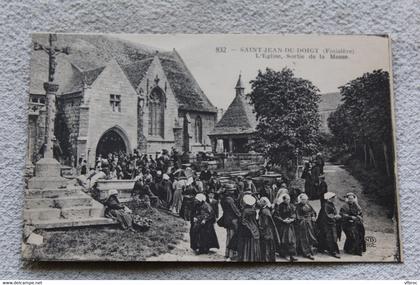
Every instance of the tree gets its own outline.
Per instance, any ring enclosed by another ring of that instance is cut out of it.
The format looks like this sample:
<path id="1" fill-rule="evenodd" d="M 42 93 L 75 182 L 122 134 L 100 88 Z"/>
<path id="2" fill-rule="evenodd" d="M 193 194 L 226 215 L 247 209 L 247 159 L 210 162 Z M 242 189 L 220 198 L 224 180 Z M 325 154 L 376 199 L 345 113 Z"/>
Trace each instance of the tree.
<path id="1" fill-rule="evenodd" d="M 286 166 L 292 162 L 296 162 L 296 155 L 302 154 L 307 155 L 317 151 L 320 120 L 318 109 L 318 104 L 320 100 L 319 90 L 309 81 L 301 78 L 295 77 L 291 69 L 285 68 L 280 72 L 267 68 L 265 72 L 259 71 L 256 79 L 251 81 L 251 91 L 248 95 L 250 101 L 254 108 L 258 122 L 256 129 L 255 141 L 253 145 L 254 149 L 262 153 L 269 159 L 271 163 Z"/>
<path id="2" fill-rule="evenodd" d="M 348 145 L 354 144 L 353 153 L 360 156 L 362 153 L 366 165 L 373 165 L 375 169 L 384 164 L 384 170 L 389 176 L 391 173 L 390 156 L 392 156 L 392 138 L 389 78 L 388 72 L 381 70 L 374 70 L 373 72 L 364 74 L 357 78 L 340 87 L 340 91 L 343 97 L 343 103 L 328 119 L 329 127 L 334 135 L 337 142 L 344 143 Z"/>

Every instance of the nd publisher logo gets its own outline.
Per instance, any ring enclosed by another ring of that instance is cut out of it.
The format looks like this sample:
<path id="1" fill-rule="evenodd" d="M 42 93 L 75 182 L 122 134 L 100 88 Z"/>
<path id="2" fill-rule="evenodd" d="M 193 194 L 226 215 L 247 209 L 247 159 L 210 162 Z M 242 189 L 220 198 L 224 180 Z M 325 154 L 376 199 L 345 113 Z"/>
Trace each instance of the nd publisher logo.
<path id="1" fill-rule="evenodd" d="M 372 236 L 366 236 L 365 238 L 367 248 L 368 247 L 376 247 L 376 238 Z"/>

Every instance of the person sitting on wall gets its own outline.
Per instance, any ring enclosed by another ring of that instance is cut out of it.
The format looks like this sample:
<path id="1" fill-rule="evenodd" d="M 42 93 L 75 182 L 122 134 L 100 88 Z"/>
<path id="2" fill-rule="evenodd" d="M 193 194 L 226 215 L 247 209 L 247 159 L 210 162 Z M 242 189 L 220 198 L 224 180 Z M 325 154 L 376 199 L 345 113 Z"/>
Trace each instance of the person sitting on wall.
<path id="1" fill-rule="evenodd" d="M 127 230 L 135 231 L 133 225 L 132 211 L 128 208 L 120 203 L 118 199 L 118 191 L 113 189 L 109 191 L 107 200 L 105 202 L 105 217 L 115 219 L 120 225 L 122 229 Z"/>

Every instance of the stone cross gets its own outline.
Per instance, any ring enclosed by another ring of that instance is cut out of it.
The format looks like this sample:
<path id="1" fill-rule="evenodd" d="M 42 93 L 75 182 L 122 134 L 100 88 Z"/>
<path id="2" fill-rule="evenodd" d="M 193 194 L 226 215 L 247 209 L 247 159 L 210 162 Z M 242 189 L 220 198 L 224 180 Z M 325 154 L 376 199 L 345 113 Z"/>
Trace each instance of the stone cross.
<path id="1" fill-rule="evenodd" d="M 57 34 L 49 34 L 49 43 L 47 46 L 36 42 L 34 42 L 34 50 L 36 51 L 41 50 L 47 53 L 49 58 L 48 67 L 49 65 L 48 74 L 48 82 L 44 82 L 44 88 L 46 92 L 46 108 L 47 112 L 46 127 L 44 142 L 45 143 L 44 156 L 46 158 L 53 158 L 53 148 L 55 140 L 54 131 L 54 125 L 56 110 L 56 92 L 58 91 L 59 85 L 54 83 L 54 77 L 55 71 L 57 64 L 56 59 L 56 55 L 62 53 L 68 55 L 70 51 L 69 47 L 59 48 L 53 45 L 54 42 L 57 41 Z"/>

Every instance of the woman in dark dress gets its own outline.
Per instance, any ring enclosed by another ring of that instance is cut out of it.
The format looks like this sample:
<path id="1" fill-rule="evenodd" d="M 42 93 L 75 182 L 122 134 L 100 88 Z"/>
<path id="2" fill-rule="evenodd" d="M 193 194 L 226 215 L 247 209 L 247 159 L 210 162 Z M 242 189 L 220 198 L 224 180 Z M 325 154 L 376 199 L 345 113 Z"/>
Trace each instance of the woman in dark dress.
<path id="1" fill-rule="evenodd" d="M 158 191 L 160 195 L 160 199 L 163 207 L 167 209 L 169 209 L 170 206 L 172 201 L 172 184 L 168 175 L 167 174 L 163 174 L 163 176 L 162 180 L 158 183 L 157 184 Z"/>
<path id="2" fill-rule="evenodd" d="M 277 201 L 274 209 L 273 218 L 277 228 L 279 235 L 280 239 L 280 243 L 279 254 L 284 257 L 289 257 L 291 262 L 297 261 L 296 257 L 296 238 L 294 226 L 294 222 L 296 218 L 295 208 L 290 202 L 290 196 L 287 194 L 282 194 Z"/>
<path id="3" fill-rule="evenodd" d="M 340 210 L 340 214 L 342 218 L 342 228 L 346 236 L 346 240 L 344 246 L 344 251 L 349 254 L 358 255 L 362 256 L 362 253 L 366 251 L 365 233 L 365 229 L 363 223 L 363 216 L 361 208 L 358 203 L 356 195 L 353 193 L 347 193 L 346 198 L 346 202 Z"/>
<path id="4" fill-rule="evenodd" d="M 274 222 L 271 213 L 271 203 L 267 197 L 262 197 L 259 202 L 261 208 L 259 214 L 260 243 L 261 247 L 261 261 L 268 262 L 275 262 L 276 249 L 280 246 L 280 242 L 278 233 Z"/>
<path id="5" fill-rule="evenodd" d="M 318 216 L 317 223 L 319 233 L 318 240 L 318 250 L 321 252 L 327 251 L 330 255 L 336 258 L 340 258 L 339 254 L 339 250 L 337 242 L 339 233 L 337 221 L 339 220 L 341 216 L 337 214 L 336 208 L 334 204 L 335 193 L 331 192 L 324 193 L 324 198 L 325 202 L 321 208 Z"/>
<path id="6" fill-rule="evenodd" d="M 243 198 L 243 208 L 238 228 L 237 251 L 238 249 L 238 261 L 249 262 L 261 261 L 260 240 L 260 236 L 259 229 L 256 217 L 256 211 L 254 207 L 256 200 L 253 196 L 249 195 L 245 195 Z"/>
<path id="7" fill-rule="evenodd" d="M 306 162 L 302 173 L 301 178 L 305 180 L 304 189 L 305 189 L 305 193 L 307 194 L 309 198 L 312 198 L 313 194 L 313 188 L 314 190 L 312 177 L 310 169 L 310 163 L 308 162 Z"/>
<path id="8" fill-rule="evenodd" d="M 316 163 L 312 165 L 311 172 L 311 176 L 312 184 L 311 195 L 309 196 L 310 200 L 314 200 L 319 199 L 319 183 L 320 169 L 319 167 Z"/>
<path id="9" fill-rule="evenodd" d="M 193 210 L 195 195 L 196 195 L 196 191 L 193 185 L 192 184 L 188 185 L 187 185 L 183 193 L 183 197 L 181 206 L 179 214 L 184 220 L 188 221 L 191 219 L 191 215 Z"/>
<path id="10" fill-rule="evenodd" d="M 128 229 L 134 231 L 133 226 L 133 219 L 131 214 L 131 210 L 124 206 L 120 203 L 117 197 L 118 195 L 118 191 L 116 190 L 110 190 L 108 195 L 109 195 L 105 203 L 105 217 L 114 219 L 118 221 L 120 225 L 124 230 Z"/>
<path id="11" fill-rule="evenodd" d="M 297 252 L 303 256 L 309 259 L 314 260 L 313 253 L 314 255 L 313 248 L 317 246 L 317 240 L 315 230 L 316 212 L 308 202 L 308 196 L 303 193 L 298 196 L 298 203 L 296 206 L 296 224 L 295 226 L 297 242 Z"/>
<path id="12" fill-rule="evenodd" d="M 190 240 L 190 244 L 191 248 L 199 254 L 208 253 L 210 248 L 219 248 L 219 244 L 214 228 L 215 216 L 212 208 L 206 201 L 206 195 L 200 193 L 195 196 L 194 207 L 191 217 Z"/>

